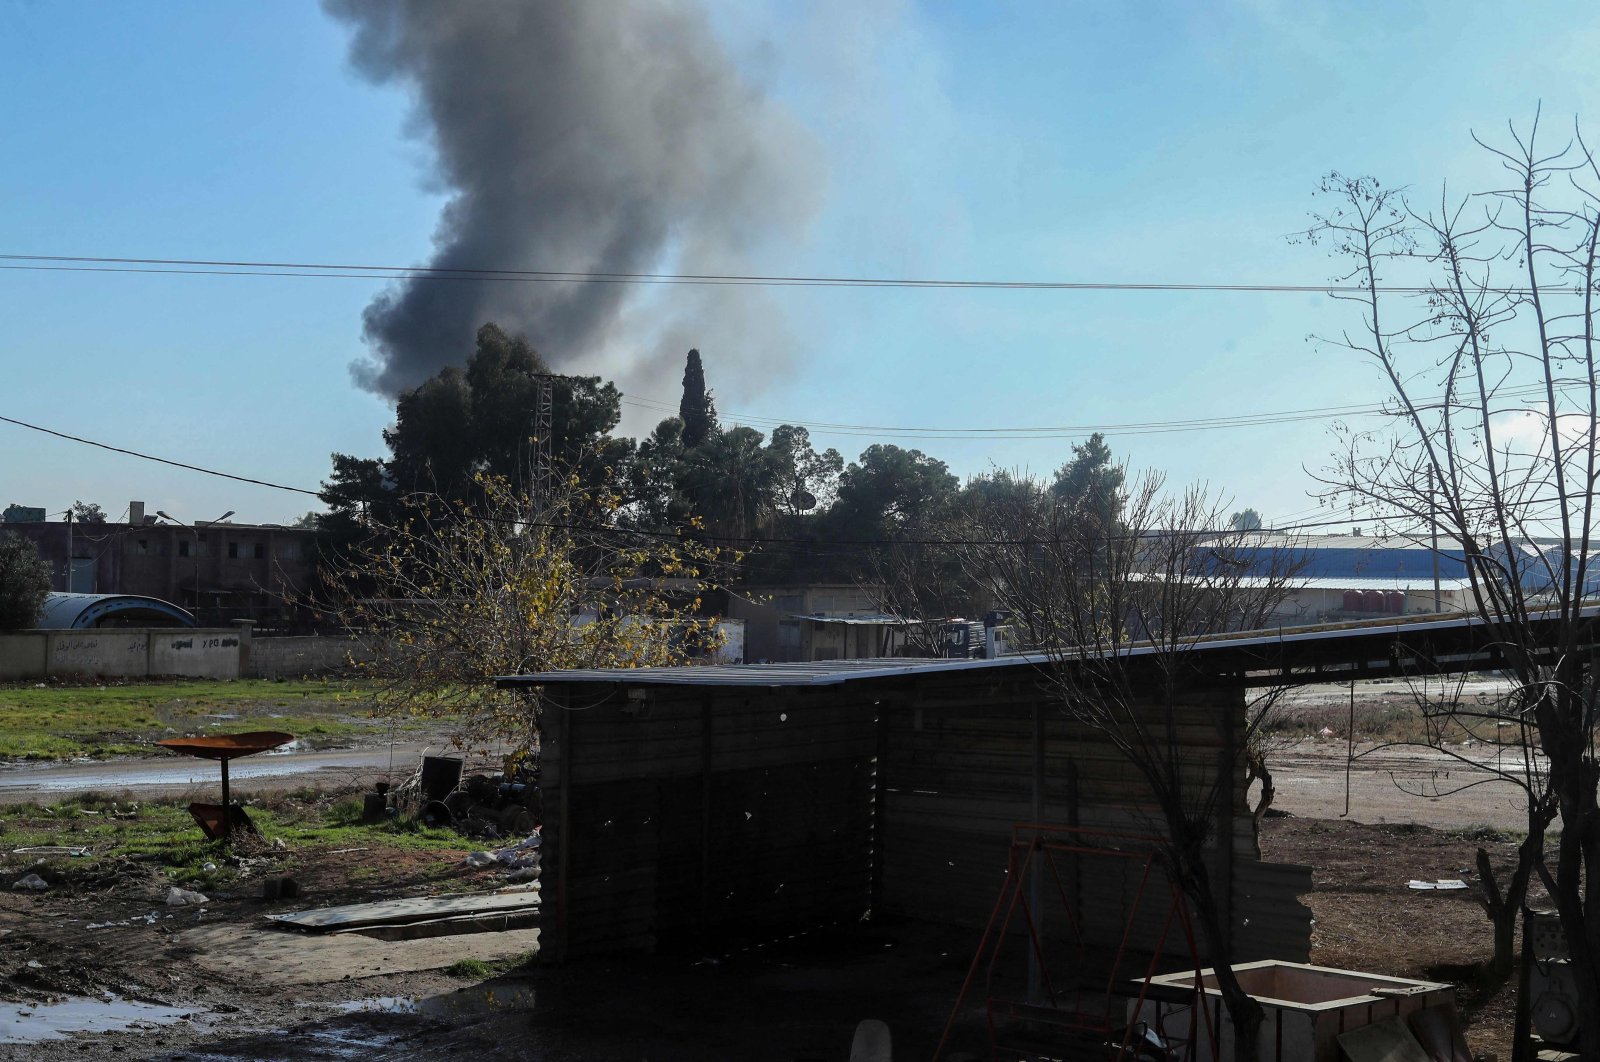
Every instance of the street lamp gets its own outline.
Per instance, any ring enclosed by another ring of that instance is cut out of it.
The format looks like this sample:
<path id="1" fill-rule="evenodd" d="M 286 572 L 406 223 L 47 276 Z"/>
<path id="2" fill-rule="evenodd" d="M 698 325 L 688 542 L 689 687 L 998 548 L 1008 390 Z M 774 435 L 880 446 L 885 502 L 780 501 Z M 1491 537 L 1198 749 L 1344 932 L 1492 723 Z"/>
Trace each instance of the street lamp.
<path id="1" fill-rule="evenodd" d="M 180 527 L 187 527 L 194 534 L 194 548 L 193 552 L 194 572 L 194 613 L 198 624 L 200 604 L 199 526 L 218 524 L 235 514 L 235 510 L 229 510 L 216 519 L 208 521 L 198 521 L 193 525 L 186 524 L 172 517 L 163 511 L 158 510 L 156 516 Z"/>

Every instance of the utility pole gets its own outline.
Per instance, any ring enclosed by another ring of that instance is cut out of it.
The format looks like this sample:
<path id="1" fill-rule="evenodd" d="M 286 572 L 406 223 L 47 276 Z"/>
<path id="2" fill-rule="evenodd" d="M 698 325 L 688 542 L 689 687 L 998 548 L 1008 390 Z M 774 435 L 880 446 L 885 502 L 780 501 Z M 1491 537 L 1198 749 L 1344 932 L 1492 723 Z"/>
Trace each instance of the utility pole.
<path id="1" fill-rule="evenodd" d="M 73 521 L 74 513 L 70 508 L 66 513 L 65 521 L 67 526 L 64 592 L 69 593 L 73 592 Z"/>

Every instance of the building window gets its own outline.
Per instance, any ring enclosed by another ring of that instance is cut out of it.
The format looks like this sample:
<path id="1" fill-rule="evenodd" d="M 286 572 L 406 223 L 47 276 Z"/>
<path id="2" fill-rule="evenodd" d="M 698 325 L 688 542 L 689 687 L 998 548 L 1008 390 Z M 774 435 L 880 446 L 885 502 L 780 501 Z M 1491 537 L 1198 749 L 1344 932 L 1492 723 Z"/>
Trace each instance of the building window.
<path id="1" fill-rule="evenodd" d="M 178 556 L 185 558 L 191 556 L 190 546 L 190 542 L 186 539 L 178 541 Z"/>
<path id="2" fill-rule="evenodd" d="M 228 557 L 231 559 L 237 559 L 239 554 L 238 544 L 235 540 L 228 543 Z"/>
<path id="3" fill-rule="evenodd" d="M 253 557 L 256 559 L 263 559 L 265 556 L 265 548 L 264 544 L 258 542 L 253 545 Z"/>
<path id="4" fill-rule="evenodd" d="M 146 539 L 139 539 L 136 543 L 136 554 L 142 556 L 149 554 L 149 541 Z"/>

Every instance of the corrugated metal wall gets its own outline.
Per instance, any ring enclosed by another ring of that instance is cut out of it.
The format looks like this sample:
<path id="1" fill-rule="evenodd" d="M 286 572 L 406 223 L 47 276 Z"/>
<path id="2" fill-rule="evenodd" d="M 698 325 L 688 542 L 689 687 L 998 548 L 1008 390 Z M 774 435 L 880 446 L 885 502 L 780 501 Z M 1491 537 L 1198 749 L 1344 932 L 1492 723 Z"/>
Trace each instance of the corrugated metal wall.
<path id="1" fill-rule="evenodd" d="M 1166 833 L 1146 782 L 1103 735 L 1070 720 L 1035 677 L 999 680 L 968 672 L 926 678 L 887 711 L 881 830 L 884 839 L 882 905 L 890 912 L 977 928 L 984 926 L 1004 885 L 1011 825 L 1021 822 L 1040 822 L 1146 835 Z M 1211 862 L 1218 895 L 1226 900 L 1238 962 L 1270 957 L 1305 962 L 1309 954 L 1310 912 L 1295 896 L 1311 890 L 1310 868 L 1262 864 L 1253 826 L 1243 804 L 1242 765 L 1233 778 L 1233 813 L 1218 815 L 1215 835 L 1228 837 L 1231 850 L 1213 849 Z M 1109 939 L 1089 942 L 1111 947 L 1132 915 L 1138 941 L 1148 946 L 1159 936 L 1166 907 L 1150 899 L 1133 913 L 1127 862 L 1080 856 L 1072 870 L 1069 892 L 1082 924 Z M 1180 705 L 1175 735 L 1184 751 L 1186 776 L 1207 787 L 1216 776 L 1222 742 L 1214 718 L 1230 711 L 1243 731 L 1243 691 L 1217 689 L 1190 694 Z M 1035 800 L 1035 776 L 1043 785 Z"/>
<path id="2" fill-rule="evenodd" d="M 634 949 L 733 946 L 860 915 L 874 905 L 890 913 L 973 928 L 983 927 L 1004 884 L 1012 824 L 1039 821 L 1146 834 L 1163 832 L 1144 782 L 1106 738 L 1067 719 L 1029 670 L 962 672 L 791 689 L 655 686 L 631 700 L 617 687 L 581 685 L 551 689 L 543 754 L 546 862 L 543 952 L 552 958 Z M 1309 868 L 1263 865 L 1236 775 L 1232 811 L 1218 814 L 1214 868 L 1240 961 L 1269 957 L 1305 961 L 1309 950 L 1310 912 L 1294 897 L 1310 889 Z M 1127 865 L 1093 857 L 1070 867 L 1071 894 L 1085 924 L 1119 935 L 1130 914 Z M 1197 692 L 1182 707 L 1177 734 L 1197 784 L 1215 778 L 1221 743 L 1212 717 L 1223 710 L 1244 721 L 1241 690 Z M 1135 922 L 1145 940 L 1157 937 L 1165 906 L 1142 907 Z"/>
<path id="3" fill-rule="evenodd" d="M 726 948 L 774 938 L 775 934 L 859 917 L 871 906 L 876 730 L 875 709 L 870 700 L 788 698 L 761 691 L 708 691 L 662 686 L 637 702 L 601 687 L 579 687 L 555 693 L 573 708 L 546 708 L 543 771 L 546 867 L 542 949 L 551 958 L 660 947 Z"/>

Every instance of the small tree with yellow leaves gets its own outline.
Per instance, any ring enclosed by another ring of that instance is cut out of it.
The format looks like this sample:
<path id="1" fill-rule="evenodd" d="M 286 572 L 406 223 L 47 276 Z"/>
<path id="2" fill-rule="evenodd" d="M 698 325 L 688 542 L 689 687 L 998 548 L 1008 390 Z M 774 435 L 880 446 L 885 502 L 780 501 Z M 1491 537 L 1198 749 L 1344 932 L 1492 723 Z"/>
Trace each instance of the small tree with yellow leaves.
<path id="1" fill-rule="evenodd" d="M 470 504 L 417 495 L 395 520 L 367 519 L 365 541 L 348 550 L 336 582 L 346 624 L 365 650 L 362 668 L 375 687 L 379 714 L 424 716 L 449 722 L 461 747 L 508 743 L 515 754 L 537 749 L 543 704 L 537 692 L 517 696 L 494 689 L 495 676 L 581 668 L 624 668 L 686 664 L 722 645 L 714 620 L 698 616 L 703 592 L 717 571 L 740 556 L 677 536 L 652 535 L 618 528 L 612 520 L 619 499 L 584 492 L 572 481 L 538 504 L 500 477 L 478 478 L 479 496 Z"/>

